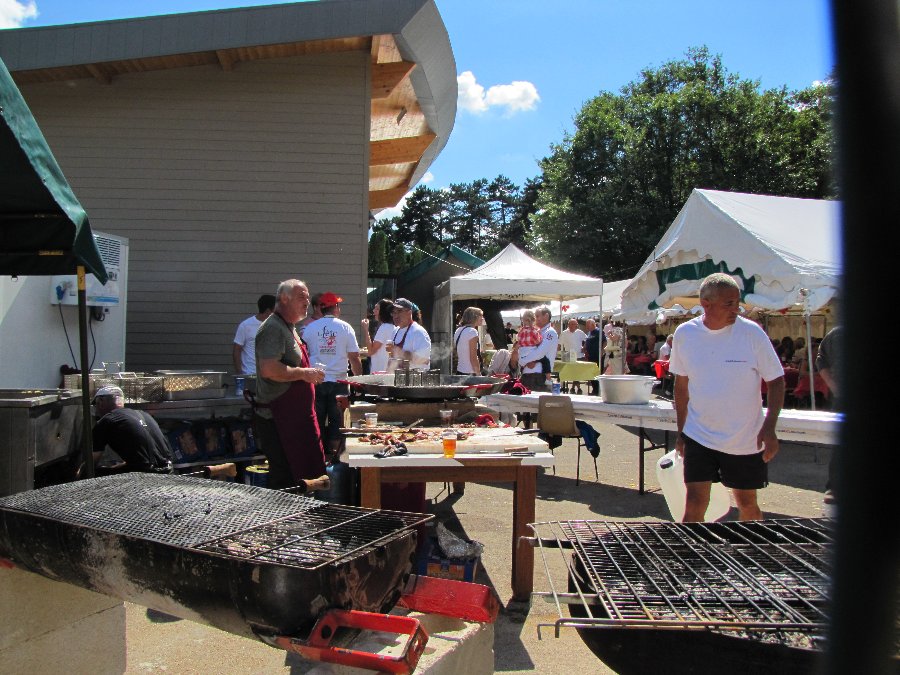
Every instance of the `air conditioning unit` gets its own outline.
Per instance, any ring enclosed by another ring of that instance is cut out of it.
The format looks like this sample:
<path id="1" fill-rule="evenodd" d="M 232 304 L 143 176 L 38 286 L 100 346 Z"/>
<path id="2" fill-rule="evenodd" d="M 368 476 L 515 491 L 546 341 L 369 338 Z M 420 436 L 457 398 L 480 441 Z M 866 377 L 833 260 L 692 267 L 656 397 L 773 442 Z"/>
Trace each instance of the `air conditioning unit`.
<path id="1" fill-rule="evenodd" d="M 113 235 L 94 233 L 94 239 L 109 278 L 104 285 L 92 274 L 86 274 L 86 303 L 90 306 L 118 306 L 125 291 L 126 283 L 128 248 L 128 239 Z M 78 301 L 77 294 L 77 275 L 59 275 L 50 277 L 50 304 L 76 305 Z"/>

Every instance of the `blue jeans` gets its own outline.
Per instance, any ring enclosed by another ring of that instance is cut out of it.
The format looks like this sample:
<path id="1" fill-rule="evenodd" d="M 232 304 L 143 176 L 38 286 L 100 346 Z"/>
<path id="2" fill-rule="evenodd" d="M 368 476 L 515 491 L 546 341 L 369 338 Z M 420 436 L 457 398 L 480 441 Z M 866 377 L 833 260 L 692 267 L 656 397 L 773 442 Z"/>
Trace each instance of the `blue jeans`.
<path id="1" fill-rule="evenodd" d="M 315 409 L 323 443 L 328 450 L 328 442 L 337 440 L 341 438 L 340 429 L 343 425 L 343 412 L 338 405 L 336 397 L 340 395 L 349 395 L 349 385 L 333 382 L 324 382 L 315 386 L 316 394 Z"/>

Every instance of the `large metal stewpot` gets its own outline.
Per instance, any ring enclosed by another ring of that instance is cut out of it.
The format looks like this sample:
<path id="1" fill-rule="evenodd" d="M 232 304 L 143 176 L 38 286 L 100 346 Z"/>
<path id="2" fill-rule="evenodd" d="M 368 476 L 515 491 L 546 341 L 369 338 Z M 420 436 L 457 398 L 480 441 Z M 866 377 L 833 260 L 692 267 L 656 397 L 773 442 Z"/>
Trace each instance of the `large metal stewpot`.
<path id="1" fill-rule="evenodd" d="M 607 403 L 618 404 L 645 404 L 649 401 L 653 387 L 658 382 L 654 377 L 637 375 L 601 375 L 594 378 L 599 380 L 602 400 Z"/>
<path id="2" fill-rule="evenodd" d="M 396 386 L 394 374 L 377 374 L 351 377 L 344 381 L 352 388 L 365 395 L 402 400 L 449 400 L 461 398 L 478 397 L 497 392 L 505 380 L 489 377 L 470 375 L 441 375 L 439 384 L 415 386 Z"/>

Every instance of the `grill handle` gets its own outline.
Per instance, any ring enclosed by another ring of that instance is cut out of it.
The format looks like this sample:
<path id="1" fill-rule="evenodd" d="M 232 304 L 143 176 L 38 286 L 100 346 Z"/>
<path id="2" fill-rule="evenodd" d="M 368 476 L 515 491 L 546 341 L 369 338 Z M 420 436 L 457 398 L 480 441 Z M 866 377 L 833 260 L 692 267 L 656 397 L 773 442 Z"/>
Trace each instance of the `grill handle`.
<path id="1" fill-rule="evenodd" d="M 233 462 L 224 464 L 203 466 L 200 470 L 180 475 L 191 477 L 196 477 L 217 479 L 222 478 L 234 478 L 236 475 L 236 466 Z M 303 494 L 316 491 L 326 491 L 330 489 L 330 476 L 324 475 L 318 478 L 302 480 L 298 485 L 291 487 L 281 489 L 280 491 L 292 494 Z"/>
<path id="2" fill-rule="evenodd" d="M 265 640 L 274 646 L 295 653 L 310 660 L 367 669 L 380 672 L 399 673 L 413 673 L 427 643 L 428 635 L 418 620 L 411 617 L 397 616 L 350 610 L 331 609 L 327 611 L 320 617 L 306 640 L 287 636 L 279 636 Z M 394 656 L 332 646 L 331 642 L 338 628 L 349 628 L 382 632 L 409 636 L 400 653 Z"/>

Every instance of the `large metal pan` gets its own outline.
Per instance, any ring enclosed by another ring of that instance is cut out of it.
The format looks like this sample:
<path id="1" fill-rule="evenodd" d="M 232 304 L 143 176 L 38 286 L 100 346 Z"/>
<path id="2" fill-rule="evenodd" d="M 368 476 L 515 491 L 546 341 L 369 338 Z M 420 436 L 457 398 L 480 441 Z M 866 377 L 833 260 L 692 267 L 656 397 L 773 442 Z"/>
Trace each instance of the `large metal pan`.
<path id="1" fill-rule="evenodd" d="M 350 377 L 342 381 L 348 383 L 351 388 L 363 394 L 383 398 L 410 400 L 448 400 L 472 397 L 479 397 L 499 391 L 504 381 L 493 377 L 456 375 L 441 375 L 440 385 L 418 386 L 395 386 L 393 374 L 377 374 Z"/>

